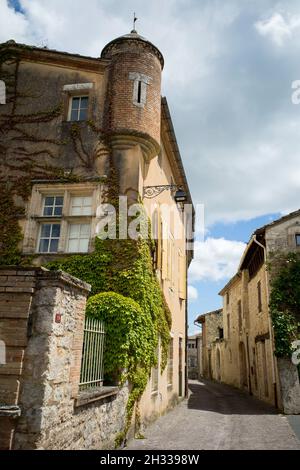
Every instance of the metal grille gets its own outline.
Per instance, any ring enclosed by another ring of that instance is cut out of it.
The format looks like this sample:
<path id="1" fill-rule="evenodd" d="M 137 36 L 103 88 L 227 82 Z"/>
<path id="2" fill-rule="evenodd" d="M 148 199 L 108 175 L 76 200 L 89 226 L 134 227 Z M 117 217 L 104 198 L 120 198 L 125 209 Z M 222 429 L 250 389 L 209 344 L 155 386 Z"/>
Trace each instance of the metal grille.
<path id="1" fill-rule="evenodd" d="M 84 335 L 83 350 L 80 379 L 80 390 L 84 390 L 88 388 L 95 388 L 103 385 L 104 362 L 103 358 L 105 337 L 104 323 L 97 319 L 87 317 L 85 320 Z"/>

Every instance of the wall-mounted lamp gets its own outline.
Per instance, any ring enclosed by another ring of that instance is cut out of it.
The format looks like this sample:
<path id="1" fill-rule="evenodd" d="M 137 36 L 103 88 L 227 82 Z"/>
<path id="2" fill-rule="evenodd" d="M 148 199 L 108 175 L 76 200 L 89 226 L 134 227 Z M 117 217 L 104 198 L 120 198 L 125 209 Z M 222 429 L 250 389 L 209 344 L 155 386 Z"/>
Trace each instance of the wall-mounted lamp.
<path id="1" fill-rule="evenodd" d="M 187 195 L 183 189 L 177 185 L 172 184 L 170 185 L 164 185 L 148 186 L 144 187 L 143 194 L 144 198 L 153 198 L 157 196 L 166 190 L 170 190 L 173 193 L 176 203 L 182 203 L 186 202 L 187 198 Z"/>

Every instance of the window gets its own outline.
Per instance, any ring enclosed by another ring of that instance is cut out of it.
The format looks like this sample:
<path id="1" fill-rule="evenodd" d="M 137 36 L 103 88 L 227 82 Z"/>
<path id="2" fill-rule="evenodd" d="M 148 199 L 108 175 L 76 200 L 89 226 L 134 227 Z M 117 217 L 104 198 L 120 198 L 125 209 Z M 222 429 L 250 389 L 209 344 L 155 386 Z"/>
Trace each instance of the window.
<path id="1" fill-rule="evenodd" d="M 72 97 L 71 100 L 69 118 L 70 121 L 80 121 L 85 120 L 87 119 L 88 111 L 88 103 L 89 99 L 88 96 L 75 96 L 77 97 Z"/>
<path id="2" fill-rule="evenodd" d="M 62 217 L 63 203 L 64 198 L 61 196 L 48 196 L 44 198 L 43 215 L 43 216 L 50 217 Z"/>
<path id="3" fill-rule="evenodd" d="M 137 99 L 137 103 L 141 103 L 141 99 L 142 87 L 142 82 L 140 81 L 138 81 Z"/>
<path id="4" fill-rule="evenodd" d="M 224 329 L 220 327 L 218 327 L 219 333 L 219 339 L 223 339 L 224 337 Z"/>
<path id="5" fill-rule="evenodd" d="M 295 237 L 296 242 L 296 246 L 300 246 L 300 234 L 296 234 Z"/>
<path id="6" fill-rule="evenodd" d="M 226 304 L 229 305 L 229 292 L 227 292 L 226 297 Z"/>
<path id="7" fill-rule="evenodd" d="M 71 215 L 74 216 L 91 215 L 92 213 L 92 197 L 88 196 L 84 196 L 82 197 L 72 197 L 71 202 Z"/>
<path id="8" fill-rule="evenodd" d="M 90 224 L 70 224 L 69 230 L 68 245 L 68 252 L 88 252 L 88 249 L 90 237 Z"/>
<path id="9" fill-rule="evenodd" d="M 42 224 L 40 230 L 39 249 L 37 250 L 41 253 L 57 253 L 58 251 L 59 240 L 60 238 L 61 224 Z"/>
<path id="10" fill-rule="evenodd" d="M 34 251 L 38 253 L 75 253 L 73 252 L 83 253 L 88 252 L 91 247 L 90 240 L 95 236 L 96 224 L 96 201 L 101 201 L 101 196 L 102 188 L 98 182 L 93 182 L 75 183 L 71 182 L 69 183 L 47 184 L 41 183 L 34 185 L 28 213 L 28 223 L 25 232 L 22 251 L 26 254 L 32 254 Z"/>
<path id="11" fill-rule="evenodd" d="M 168 385 L 172 385 L 173 383 L 173 357 L 174 349 L 173 338 L 171 338 L 169 344 L 168 358 L 167 371 L 167 377 Z"/>
<path id="12" fill-rule="evenodd" d="M 104 323 L 98 319 L 86 317 L 85 320 L 82 356 L 79 389 L 83 390 L 100 387 L 103 385 L 104 375 L 104 354 L 105 332 Z"/>
<path id="13" fill-rule="evenodd" d="M 261 282 L 260 280 L 257 284 L 258 301 L 258 312 L 261 312 L 262 310 L 262 306 L 261 289 Z"/>
<path id="14" fill-rule="evenodd" d="M 136 72 L 130 72 L 129 75 L 129 79 L 134 81 L 133 82 L 133 104 L 139 107 L 144 107 L 146 103 L 147 97 L 147 85 L 149 85 L 152 79 L 149 77 L 143 74 Z"/>

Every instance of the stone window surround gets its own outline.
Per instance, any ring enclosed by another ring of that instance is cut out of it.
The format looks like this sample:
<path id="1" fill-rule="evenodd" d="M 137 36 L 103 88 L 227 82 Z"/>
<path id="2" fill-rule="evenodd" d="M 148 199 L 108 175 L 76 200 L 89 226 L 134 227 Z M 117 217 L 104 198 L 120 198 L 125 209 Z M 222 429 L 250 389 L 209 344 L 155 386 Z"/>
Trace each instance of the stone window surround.
<path id="1" fill-rule="evenodd" d="M 75 97 L 88 97 L 88 103 L 87 120 L 91 120 L 92 118 L 91 102 L 92 94 L 94 87 L 94 83 L 80 83 L 78 84 L 74 84 L 64 85 L 63 89 L 64 103 L 64 121 L 71 122 L 83 122 L 81 121 L 71 121 L 70 118 L 71 117 L 72 99 Z"/>
<path id="2" fill-rule="evenodd" d="M 81 94 L 77 94 L 70 96 L 69 101 L 68 113 L 67 120 L 69 122 L 79 122 L 86 121 L 88 117 L 90 105 L 90 98 L 88 94 L 87 93 L 83 93 Z M 71 119 L 73 107 L 73 99 L 75 98 L 79 98 L 79 106 L 78 111 L 79 115 L 82 109 L 87 109 L 87 118 L 85 119 Z M 87 108 L 83 108 L 82 106 L 82 102 L 81 101 L 83 98 L 87 98 Z"/>
<path id="3" fill-rule="evenodd" d="M 147 100 L 147 86 L 151 84 L 152 78 L 141 73 L 137 72 L 130 72 L 129 75 L 129 80 L 133 80 L 133 94 L 132 101 L 135 106 L 139 107 L 144 108 L 145 105 Z"/>
<path id="4" fill-rule="evenodd" d="M 92 251 L 92 241 L 95 236 L 97 223 L 96 214 L 97 208 L 101 201 L 102 186 L 98 183 L 92 183 L 86 182 L 84 183 L 73 183 L 65 184 L 61 183 L 55 184 L 37 184 L 33 186 L 31 199 L 28 206 L 28 215 L 25 229 L 23 245 L 23 253 L 28 254 L 39 253 L 38 249 L 39 237 L 41 223 L 45 222 L 49 222 L 53 223 L 57 221 L 61 222 L 61 229 L 60 240 L 57 254 L 67 254 L 68 230 L 69 223 L 91 223 L 91 234 L 88 253 Z M 43 216 L 43 198 L 48 195 L 64 195 L 64 201 L 63 212 L 61 217 L 51 217 Z M 71 206 L 71 196 L 92 196 L 92 208 L 91 215 L 70 216 Z M 42 254 L 47 255 L 47 253 Z"/>

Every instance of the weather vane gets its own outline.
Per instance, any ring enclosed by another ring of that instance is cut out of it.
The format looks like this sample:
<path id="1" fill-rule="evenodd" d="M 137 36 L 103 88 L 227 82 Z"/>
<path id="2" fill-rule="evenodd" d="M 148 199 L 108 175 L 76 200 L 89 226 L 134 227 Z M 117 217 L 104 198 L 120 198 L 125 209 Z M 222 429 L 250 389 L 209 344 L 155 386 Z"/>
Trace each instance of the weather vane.
<path id="1" fill-rule="evenodd" d="M 136 13 L 134 11 L 133 29 L 133 31 L 136 31 L 135 27 L 136 25 L 136 21 L 139 19 L 136 17 Z"/>

